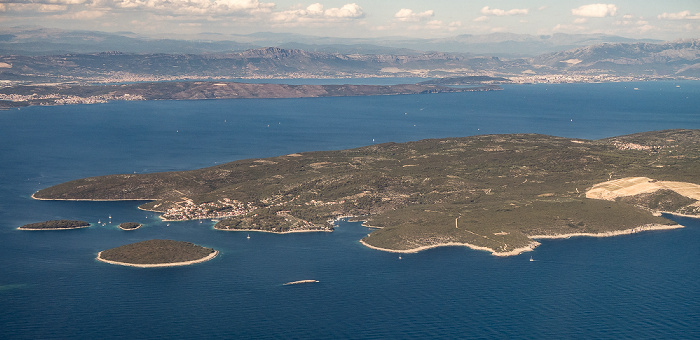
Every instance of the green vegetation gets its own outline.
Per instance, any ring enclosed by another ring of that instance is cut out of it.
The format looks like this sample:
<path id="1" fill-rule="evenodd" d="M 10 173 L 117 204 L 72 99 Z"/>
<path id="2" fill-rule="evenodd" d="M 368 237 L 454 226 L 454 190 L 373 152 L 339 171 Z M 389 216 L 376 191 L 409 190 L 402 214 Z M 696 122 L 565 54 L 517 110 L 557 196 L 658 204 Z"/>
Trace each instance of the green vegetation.
<path id="1" fill-rule="evenodd" d="M 168 240 L 164 240 L 154 239 L 125 245 L 118 247 L 102 251 L 99 255 L 99 259 L 127 264 L 169 264 L 200 260 L 215 252 L 214 249 L 204 247 L 187 242 Z"/>
<path id="2" fill-rule="evenodd" d="M 361 216 L 369 225 L 380 228 L 364 239 L 367 244 L 388 249 L 408 249 L 451 242 L 472 244 L 504 252 L 529 245 L 529 235 L 552 235 L 574 233 L 601 233 L 628 229 L 650 224 L 674 224 L 669 220 L 653 215 L 651 209 L 678 212 L 698 211 L 687 208 L 695 201 L 672 193 L 658 192 L 651 196 L 604 201 L 588 199 L 585 194 L 593 185 L 613 179 L 644 176 L 658 180 L 700 183 L 700 130 L 666 130 L 592 141 L 531 134 L 490 135 L 461 138 L 433 139 L 399 144 L 389 143 L 347 150 L 303 153 L 263 159 L 249 159 L 192 171 L 145 174 L 114 175 L 76 180 L 41 190 L 33 196 L 40 199 L 139 199 L 154 200 L 140 207 L 162 213 L 167 219 L 212 218 L 226 217 L 215 227 L 221 229 L 255 229 L 279 232 L 301 230 L 329 230 L 328 221 L 341 216 Z"/>
<path id="3" fill-rule="evenodd" d="M 138 223 L 134 222 L 124 222 L 126 223 L 121 223 L 119 226 L 120 229 L 125 230 L 134 230 L 140 228 L 142 225 Z"/>
<path id="4" fill-rule="evenodd" d="M 90 224 L 88 222 L 75 220 L 51 220 L 42 222 L 27 224 L 20 227 L 17 229 L 24 230 L 51 230 L 76 229 L 80 228 L 89 227 Z"/>

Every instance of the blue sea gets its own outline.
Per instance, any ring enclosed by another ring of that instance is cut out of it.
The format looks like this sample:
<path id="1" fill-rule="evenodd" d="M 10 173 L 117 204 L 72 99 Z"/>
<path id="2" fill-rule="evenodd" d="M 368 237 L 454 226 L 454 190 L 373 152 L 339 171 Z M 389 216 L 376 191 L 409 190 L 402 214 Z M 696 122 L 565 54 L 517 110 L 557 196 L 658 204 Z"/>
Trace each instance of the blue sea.
<path id="1" fill-rule="evenodd" d="M 247 339 L 411 339 L 612 338 L 619 339 L 700 338 L 700 220 L 672 217 L 687 228 L 607 238 L 577 238 L 545 241 L 533 252 L 503 259 L 462 247 L 446 247 L 401 256 L 369 249 L 357 242 L 370 231 L 359 224 L 341 221 L 333 233 L 269 234 L 213 231 L 211 221 L 161 222 L 155 214 L 136 209 L 141 202 L 69 202 L 32 200 L 30 194 L 42 188 L 86 176 L 195 169 L 240 159 L 275 156 L 304 151 L 344 149 L 378 143 L 498 133 L 535 133 L 594 139 L 652 130 L 700 127 L 700 82 L 645 82 L 600 84 L 510 85 L 504 91 L 421 95 L 292 99 L 124 102 L 106 104 L 24 108 L 0 112 L 0 339 L 133 339 L 208 338 Z M 219 249 L 220 255 L 212 261 L 192 266 L 148 269 L 114 266 L 94 260 L 100 250 L 154 238 L 181 240 Z M 107 225 L 67 231 L 17 231 L 20 225 L 52 219 L 78 219 Z M 145 225 L 136 231 L 122 231 L 115 226 L 131 220 Z M 286 282 L 313 278 L 319 283 L 285 286 Z"/>

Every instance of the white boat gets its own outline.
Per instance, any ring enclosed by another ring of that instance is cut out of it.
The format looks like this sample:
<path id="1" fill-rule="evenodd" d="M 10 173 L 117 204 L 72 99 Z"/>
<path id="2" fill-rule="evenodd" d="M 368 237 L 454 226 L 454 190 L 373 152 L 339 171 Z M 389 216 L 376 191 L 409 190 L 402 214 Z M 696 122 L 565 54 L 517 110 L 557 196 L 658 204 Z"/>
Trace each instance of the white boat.
<path id="1" fill-rule="evenodd" d="M 248 239 L 250 239 L 250 235 L 248 233 L 247 238 Z"/>
<path id="2" fill-rule="evenodd" d="M 294 285 L 298 284 L 313 283 L 317 283 L 320 281 L 316 280 L 311 279 L 307 280 L 303 280 L 288 282 L 283 285 Z"/>
<path id="3" fill-rule="evenodd" d="M 536 261 L 531 257 L 533 256 L 531 256 L 529 261 L 532 262 Z"/>

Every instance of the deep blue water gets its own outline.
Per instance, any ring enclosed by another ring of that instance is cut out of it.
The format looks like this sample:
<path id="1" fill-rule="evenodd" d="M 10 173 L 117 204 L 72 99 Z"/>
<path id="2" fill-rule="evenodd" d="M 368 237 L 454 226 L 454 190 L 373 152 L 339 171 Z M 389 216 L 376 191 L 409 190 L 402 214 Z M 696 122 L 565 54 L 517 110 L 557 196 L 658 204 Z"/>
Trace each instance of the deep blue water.
<path id="1" fill-rule="evenodd" d="M 192 169 L 243 158 L 272 156 L 304 151 L 340 149 L 379 143 L 491 133 L 533 132 L 580 138 L 597 138 L 667 128 L 700 128 L 700 82 L 655 82 L 641 83 L 507 86 L 504 92 L 306 99 L 127 102 L 93 105 L 30 108 L 0 112 L 0 337 L 5 339 L 92 338 L 620 338 L 700 338 L 700 223 L 697 219 L 673 218 L 688 228 L 600 239 L 584 238 L 546 241 L 532 253 L 504 259 L 464 248 L 443 248 L 401 256 L 367 249 L 356 242 L 369 231 L 356 223 L 341 223 L 335 232 L 283 235 L 225 232 L 211 230 L 212 222 L 193 221 L 164 224 L 153 214 L 135 209 L 139 202 L 57 202 L 32 200 L 30 196 L 35 190 L 73 179 L 94 175 Z M 155 237 L 189 241 L 221 250 L 220 256 L 204 264 L 176 268 L 142 269 L 108 265 L 93 259 L 98 251 Z M 111 214 L 112 225 L 69 231 L 23 232 L 14 229 L 26 223 L 63 218 L 106 222 Z M 128 221 L 142 222 L 146 226 L 130 233 L 116 229 L 118 223 Z M 317 284 L 286 286 L 282 283 L 303 279 L 318 279 Z"/>

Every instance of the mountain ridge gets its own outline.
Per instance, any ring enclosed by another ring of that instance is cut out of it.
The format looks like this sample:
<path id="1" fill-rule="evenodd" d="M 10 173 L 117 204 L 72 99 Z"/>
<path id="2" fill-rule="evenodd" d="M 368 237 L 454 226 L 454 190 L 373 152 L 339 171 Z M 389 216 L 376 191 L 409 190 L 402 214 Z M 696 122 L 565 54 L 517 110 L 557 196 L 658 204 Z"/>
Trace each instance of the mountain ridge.
<path id="1" fill-rule="evenodd" d="M 622 77 L 634 80 L 700 78 L 700 38 L 659 44 L 645 43 L 611 43 L 588 46 L 527 58 L 506 59 L 493 56 L 482 57 L 442 52 L 426 52 L 418 54 L 348 54 L 319 52 L 273 47 L 256 48 L 239 52 L 196 54 L 132 54 L 119 52 L 38 56 L 0 55 L 0 78 L 11 84 L 33 82 L 76 82 L 111 83 L 140 81 L 257 78 L 352 78 L 375 77 L 414 77 L 435 78 L 469 76 L 489 76 L 509 78 L 516 83 L 531 82 L 546 82 L 607 81 Z"/>
<path id="2" fill-rule="evenodd" d="M 570 34 L 556 33 L 550 36 L 509 33 L 494 33 L 479 35 L 467 34 L 441 38 L 380 37 L 374 38 L 344 38 L 283 33 L 263 32 L 248 34 L 207 34 L 160 37 L 151 37 L 128 32 L 111 32 L 54 29 L 41 27 L 6 27 L 0 39 L 0 54 L 40 55 L 78 53 L 92 53 L 117 50 L 128 53 L 225 53 L 270 46 L 342 54 L 362 53 L 391 54 L 397 53 L 408 54 L 436 51 L 477 55 L 494 55 L 504 57 L 524 57 L 563 50 L 593 44 L 608 42 L 662 42 L 654 39 L 634 39 L 617 36 L 600 34 Z"/>

